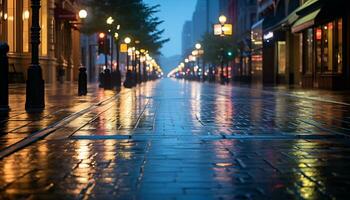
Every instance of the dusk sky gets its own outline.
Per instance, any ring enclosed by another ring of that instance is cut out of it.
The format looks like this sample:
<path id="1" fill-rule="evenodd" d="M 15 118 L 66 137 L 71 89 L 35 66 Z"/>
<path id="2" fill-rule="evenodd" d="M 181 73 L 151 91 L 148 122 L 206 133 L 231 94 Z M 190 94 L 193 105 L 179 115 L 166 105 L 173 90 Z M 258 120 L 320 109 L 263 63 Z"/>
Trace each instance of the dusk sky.
<path id="1" fill-rule="evenodd" d="M 162 50 L 162 54 L 167 57 L 175 55 L 181 54 L 181 39 L 182 27 L 185 21 L 191 19 L 195 8 L 196 0 L 143 0 L 148 4 L 152 5 L 161 4 L 160 11 L 157 15 L 160 19 L 165 21 L 160 28 L 165 29 L 165 33 L 162 35 L 166 38 L 170 38 L 170 42 L 166 43 Z"/>

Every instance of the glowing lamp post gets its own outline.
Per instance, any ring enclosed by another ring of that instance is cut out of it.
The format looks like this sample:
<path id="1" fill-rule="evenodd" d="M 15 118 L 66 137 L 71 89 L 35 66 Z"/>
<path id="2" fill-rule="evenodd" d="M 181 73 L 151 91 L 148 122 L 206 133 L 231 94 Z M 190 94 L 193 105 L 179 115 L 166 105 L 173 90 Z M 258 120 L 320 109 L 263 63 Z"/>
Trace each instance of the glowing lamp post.
<path id="1" fill-rule="evenodd" d="M 86 10 L 84 9 L 83 9 L 79 11 L 79 18 L 82 19 L 86 19 L 88 14 Z"/>
<path id="2" fill-rule="evenodd" d="M 27 71 L 28 77 L 26 84 L 26 110 L 30 112 L 33 111 L 42 111 L 45 106 L 45 100 L 44 81 L 42 77 L 42 71 L 41 67 L 39 63 L 39 56 L 40 34 L 40 29 L 41 31 L 39 20 L 40 0 L 31 0 L 32 14 L 31 40 L 31 44 L 32 50 L 31 54 L 32 58 L 31 59 L 31 64 Z"/>

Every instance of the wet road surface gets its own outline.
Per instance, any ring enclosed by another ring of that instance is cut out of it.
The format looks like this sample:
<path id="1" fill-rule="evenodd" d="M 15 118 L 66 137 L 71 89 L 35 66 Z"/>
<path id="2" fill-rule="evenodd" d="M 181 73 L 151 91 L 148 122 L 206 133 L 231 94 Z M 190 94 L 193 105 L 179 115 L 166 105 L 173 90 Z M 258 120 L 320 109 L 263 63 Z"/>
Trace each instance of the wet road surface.
<path id="1" fill-rule="evenodd" d="M 348 96 L 331 94 L 321 95 L 299 91 L 280 90 L 271 88 L 265 90 L 236 86 L 226 86 L 204 83 L 178 81 L 166 79 L 144 84 L 132 90 L 123 90 L 112 100 L 92 108 L 61 126 L 47 137 L 0 160 L 0 199 L 151 199 L 320 199 L 347 199 L 350 185 L 350 145 L 348 136 L 350 135 L 350 106 L 347 102 Z M 72 100 L 79 108 L 85 107 Z"/>

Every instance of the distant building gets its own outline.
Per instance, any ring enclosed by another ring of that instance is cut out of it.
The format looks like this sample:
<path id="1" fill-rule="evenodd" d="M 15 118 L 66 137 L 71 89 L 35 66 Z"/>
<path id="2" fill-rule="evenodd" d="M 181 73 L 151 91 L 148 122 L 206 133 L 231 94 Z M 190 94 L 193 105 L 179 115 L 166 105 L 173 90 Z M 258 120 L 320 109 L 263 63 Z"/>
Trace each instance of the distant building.
<path id="1" fill-rule="evenodd" d="M 182 55 L 184 56 L 188 50 L 192 48 L 192 35 L 193 37 L 192 28 L 192 21 L 186 21 L 184 25 L 183 24 L 182 37 Z"/>
<path id="2" fill-rule="evenodd" d="M 211 33 L 213 29 L 213 25 L 217 22 L 220 15 L 220 2 L 217 0 L 198 0 L 191 21 L 186 21 L 183 27 L 182 36 L 182 52 L 183 56 L 184 56 L 193 49 L 195 44 L 201 40 L 203 36 L 207 33 Z"/>

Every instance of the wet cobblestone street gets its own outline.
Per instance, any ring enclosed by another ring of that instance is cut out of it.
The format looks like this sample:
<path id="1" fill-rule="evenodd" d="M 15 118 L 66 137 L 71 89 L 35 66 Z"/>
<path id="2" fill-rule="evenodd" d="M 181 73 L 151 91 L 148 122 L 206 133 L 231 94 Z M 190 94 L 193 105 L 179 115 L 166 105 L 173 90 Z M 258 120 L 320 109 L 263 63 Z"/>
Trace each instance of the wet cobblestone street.
<path id="1" fill-rule="evenodd" d="M 0 151 L 42 129 L 75 114 L 43 139 L 33 143 L 0 160 L 0 199 L 145 199 L 149 200 L 182 199 L 186 200 L 197 199 L 330 199 L 349 199 L 348 189 L 350 185 L 350 105 L 349 96 L 345 93 L 317 91 L 286 90 L 275 88 L 262 89 L 239 86 L 224 85 L 163 79 L 159 81 L 145 83 L 131 90 L 123 88 L 120 93 L 111 92 L 90 88 L 91 94 L 86 97 L 69 98 L 64 95 L 74 95 L 54 88 L 51 93 L 66 94 L 48 101 L 49 105 L 42 115 L 47 117 L 30 116 L 21 108 L 13 107 L 10 116 L 3 116 L 1 122 Z"/>

